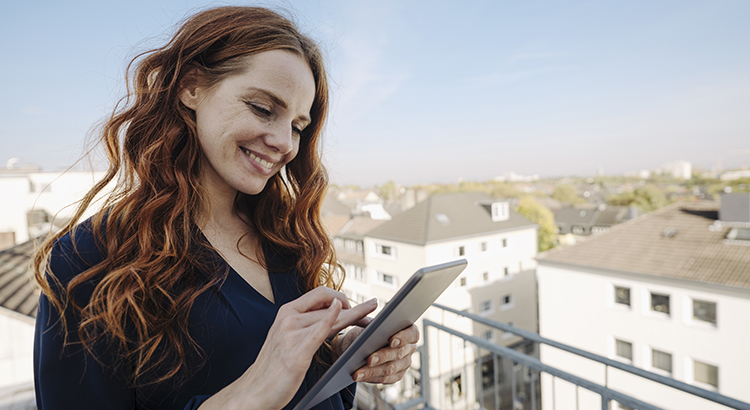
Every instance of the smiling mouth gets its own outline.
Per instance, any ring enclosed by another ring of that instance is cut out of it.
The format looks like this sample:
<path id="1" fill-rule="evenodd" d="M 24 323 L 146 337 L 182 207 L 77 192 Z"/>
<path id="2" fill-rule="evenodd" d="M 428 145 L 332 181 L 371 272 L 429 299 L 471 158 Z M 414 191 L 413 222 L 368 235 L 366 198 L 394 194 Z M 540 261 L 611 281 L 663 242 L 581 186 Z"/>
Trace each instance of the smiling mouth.
<path id="1" fill-rule="evenodd" d="M 266 169 L 271 170 L 275 164 L 260 158 L 250 151 L 242 147 L 240 147 L 243 153 L 244 153 L 257 163 L 262 167 Z"/>

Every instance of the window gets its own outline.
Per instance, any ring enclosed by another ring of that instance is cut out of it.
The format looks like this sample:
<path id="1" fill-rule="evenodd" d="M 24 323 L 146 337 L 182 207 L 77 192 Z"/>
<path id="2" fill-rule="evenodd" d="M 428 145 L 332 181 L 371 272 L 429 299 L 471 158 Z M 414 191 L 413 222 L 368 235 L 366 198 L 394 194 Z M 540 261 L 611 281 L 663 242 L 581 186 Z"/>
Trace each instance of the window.
<path id="1" fill-rule="evenodd" d="M 615 286 L 614 290 L 615 296 L 615 303 L 624 305 L 629 306 L 631 305 L 630 296 L 630 288 L 625 287 Z"/>
<path id="2" fill-rule="evenodd" d="M 668 315 L 670 314 L 670 299 L 669 295 L 655 293 L 651 293 L 651 309 L 652 311 L 664 313 Z"/>
<path id="3" fill-rule="evenodd" d="M 509 269 L 508 267 L 504 267 L 503 273 L 505 278 L 506 277 L 509 276 Z"/>
<path id="4" fill-rule="evenodd" d="M 494 330 L 490 329 L 485 331 L 482 333 L 482 338 L 485 340 L 492 340 L 493 336 L 493 331 Z"/>
<path id="5" fill-rule="evenodd" d="M 483 272 L 482 275 L 483 281 L 488 281 L 489 279 L 489 273 L 487 272 Z"/>
<path id="6" fill-rule="evenodd" d="M 381 258 L 386 259 L 395 260 L 397 255 L 396 251 L 396 247 L 389 245 L 377 244 L 376 242 L 375 247 L 375 254 Z"/>
<path id="7" fill-rule="evenodd" d="M 378 271 L 377 274 L 378 280 L 383 283 L 386 284 L 393 286 L 398 286 L 398 283 L 397 278 L 393 275 Z"/>
<path id="8" fill-rule="evenodd" d="M 633 348 L 632 343 L 616 339 L 615 338 L 615 352 L 616 356 L 632 361 L 633 359 Z"/>
<path id="9" fill-rule="evenodd" d="M 461 287 L 465 287 L 467 283 L 465 277 L 462 277 L 459 279 L 459 283 Z"/>
<path id="10" fill-rule="evenodd" d="M 483 357 L 481 363 L 482 381 L 482 385 L 483 389 L 489 389 L 494 387 L 495 382 L 495 376 L 494 361 L 491 355 Z"/>
<path id="11" fill-rule="evenodd" d="M 665 371 L 672 374 L 672 354 L 668 353 L 654 349 L 652 349 L 652 367 Z"/>
<path id="12" fill-rule="evenodd" d="M 487 251 L 487 242 L 482 242 L 481 245 L 481 251 L 483 252 Z"/>
<path id="13" fill-rule="evenodd" d="M 711 302 L 693 299 L 693 319 L 701 321 L 710 323 L 716 326 L 717 322 L 717 306 L 715 302 Z"/>
<path id="14" fill-rule="evenodd" d="M 693 362 L 693 377 L 695 381 L 707 384 L 712 386 L 718 388 L 718 367 L 695 360 Z"/>
<path id="15" fill-rule="evenodd" d="M 356 265 L 353 265 L 354 269 L 354 278 L 360 281 L 366 282 L 367 281 L 364 268 Z"/>
<path id="16" fill-rule="evenodd" d="M 513 301 L 512 294 L 510 294 L 503 296 L 501 299 L 501 304 L 504 305 L 508 305 L 512 303 Z"/>
<path id="17" fill-rule="evenodd" d="M 502 241 L 502 247 L 505 248 L 507 247 L 508 242 L 507 238 L 503 238 Z"/>
<path id="18" fill-rule="evenodd" d="M 484 313 L 489 312 L 492 308 L 492 301 L 490 300 L 486 300 L 481 302 L 480 301 L 479 309 L 480 313 Z"/>
<path id="19" fill-rule="evenodd" d="M 504 221 L 509 219 L 509 202 L 496 202 L 491 204 L 492 218 L 493 222 Z"/>
<path id="20" fill-rule="evenodd" d="M 458 255 L 460 256 L 464 256 L 465 254 L 465 247 L 463 246 L 459 246 L 458 249 Z"/>

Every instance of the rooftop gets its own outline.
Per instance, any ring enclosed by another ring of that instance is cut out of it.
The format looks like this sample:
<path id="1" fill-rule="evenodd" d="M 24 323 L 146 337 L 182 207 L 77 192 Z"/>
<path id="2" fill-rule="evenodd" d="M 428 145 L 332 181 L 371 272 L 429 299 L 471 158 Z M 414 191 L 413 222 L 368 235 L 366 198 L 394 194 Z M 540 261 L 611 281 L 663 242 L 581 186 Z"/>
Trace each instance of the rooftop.
<path id="1" fill-rule="evenodd" d="M 34 282 L 31 264 L 35 248 L 34 240 L 31 240 L 0 252 L 0 306 L 35 319 L 38 303 L 39 293 Z"/>
<path id="2" fill-rule="evenodd" d="M 727 236 L 734 227 L 717 222 L 719 203 L 706 201 L 696 202 L 678 202 L 630 221 L 614 226 L 608 233 L 593 237 L 587 241 L 574 246 L 554 249 L 538 257 L 539 264 L 560 264 L 611 270 L 721 285 L 750 290 L 750 241 L 727 240 Z"/>
<path id="3" fill-rule="evenodd" d="M 473 236 L 516 229 L 537 226 L 535 224 L 512 210 L 507 220 L 494 222 L 489 204 L 499 201 L 482 192 L 470 192 L 466 193 L 440 194 L 433 195 L 403 213 L 396 215 L 393 219 L 367 233 L 369 237 L 419 245 L 456 238 Z"/>

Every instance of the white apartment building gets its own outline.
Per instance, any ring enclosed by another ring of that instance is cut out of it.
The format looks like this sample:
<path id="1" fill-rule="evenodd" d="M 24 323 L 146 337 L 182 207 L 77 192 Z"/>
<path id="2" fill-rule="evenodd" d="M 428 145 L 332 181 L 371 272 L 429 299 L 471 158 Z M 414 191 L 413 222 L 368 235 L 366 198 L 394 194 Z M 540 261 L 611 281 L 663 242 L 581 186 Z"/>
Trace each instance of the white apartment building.
<path id="1" fill-rule="evenodd" d="M 750 194 L 722 195 L 721 211 L 715 202 L 679 202 L 614 227 L 608 232 L 571 247 L 554 250 L 539 258 L 537 272 L 539 295 L 539 328 L 542 336 L 750 403 L 750 392 L 747 388 L 750 363 L 750 246 Z M 543 345 L 540 353 L 542 362 L 630 395 L 644 401 L 666 409 L 705 410 L 725 408 L 646 380 L 611 369 L 606 376 L 603 366 Z M 570 408 L 578 400 L 581 409 L 601 409 L 600 396 L 581 389 L 577 400 L 574 387 L 544 374 L 542 378 L 542 408 Z"/>
<path id="2" fill-rule="evenodd" d="M 463 258 L 468 259 L 468 267 L 437 302 L 460 310 L 467 310 L 532 331 L 537 332 L 536 295 L 534 273 L 538 226 L 511 210 L 507 202 L 496 200 L 482 193 L 435 194 L 388 221 L 364 234 L 363 246 L 365 267 L 364 271 L 347 273 L 344 291 L 378 297 L 382 306 L 414 272 L 423 267 Z M 464 352 L 463 343 L 441 334 L 445 339 L 431 345 L 430 357 L 439 359 L 441 366 L 431 366 L 431 390 L 435 403 L 444 403 L 446 407 L 461 408 L 457 403 L 474 403 L 474 386 L 475 372 L 462 364 L 475 361 L 474 350 Z M 497 334 L 484 327 L 472 328 L 473 324 L 467 319 L 448 318 L 437 310 L 430 310 L 426 315 L 435 321 L 468 333 L 487 338 L 498 344 L 511 345 L 521 340 L 514 336 Z"/>
<path id="3" fill-rule="evenodd" d="M 23 170 L 9 169 L 11 170 L 0 170 L 0 194 L 4 200 L 0 202 L 0 235 L 6 238 L 10 245 L 23 243 L 39 235 L 49 231 L 53 218 L 58 226 L 66 222 L 74 214 L 76 202 L 82 198 L 104 174 L 103 172 L 73 171 L 43 172 L 36 169 Z"/>

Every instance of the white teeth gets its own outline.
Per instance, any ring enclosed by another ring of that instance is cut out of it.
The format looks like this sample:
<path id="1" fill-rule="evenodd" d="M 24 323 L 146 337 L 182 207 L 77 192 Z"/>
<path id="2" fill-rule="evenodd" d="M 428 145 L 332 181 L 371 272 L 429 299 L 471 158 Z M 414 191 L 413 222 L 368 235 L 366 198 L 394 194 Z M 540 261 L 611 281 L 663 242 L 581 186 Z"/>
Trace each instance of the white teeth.
<path id="1" fill-rule="evenodd" d="M 269 170 L 273 168 L 274 165 L 275 164 L 258 157 L 247 149 L 241 147 L 241 150 L 257 163 L 263 167 Z"/>

